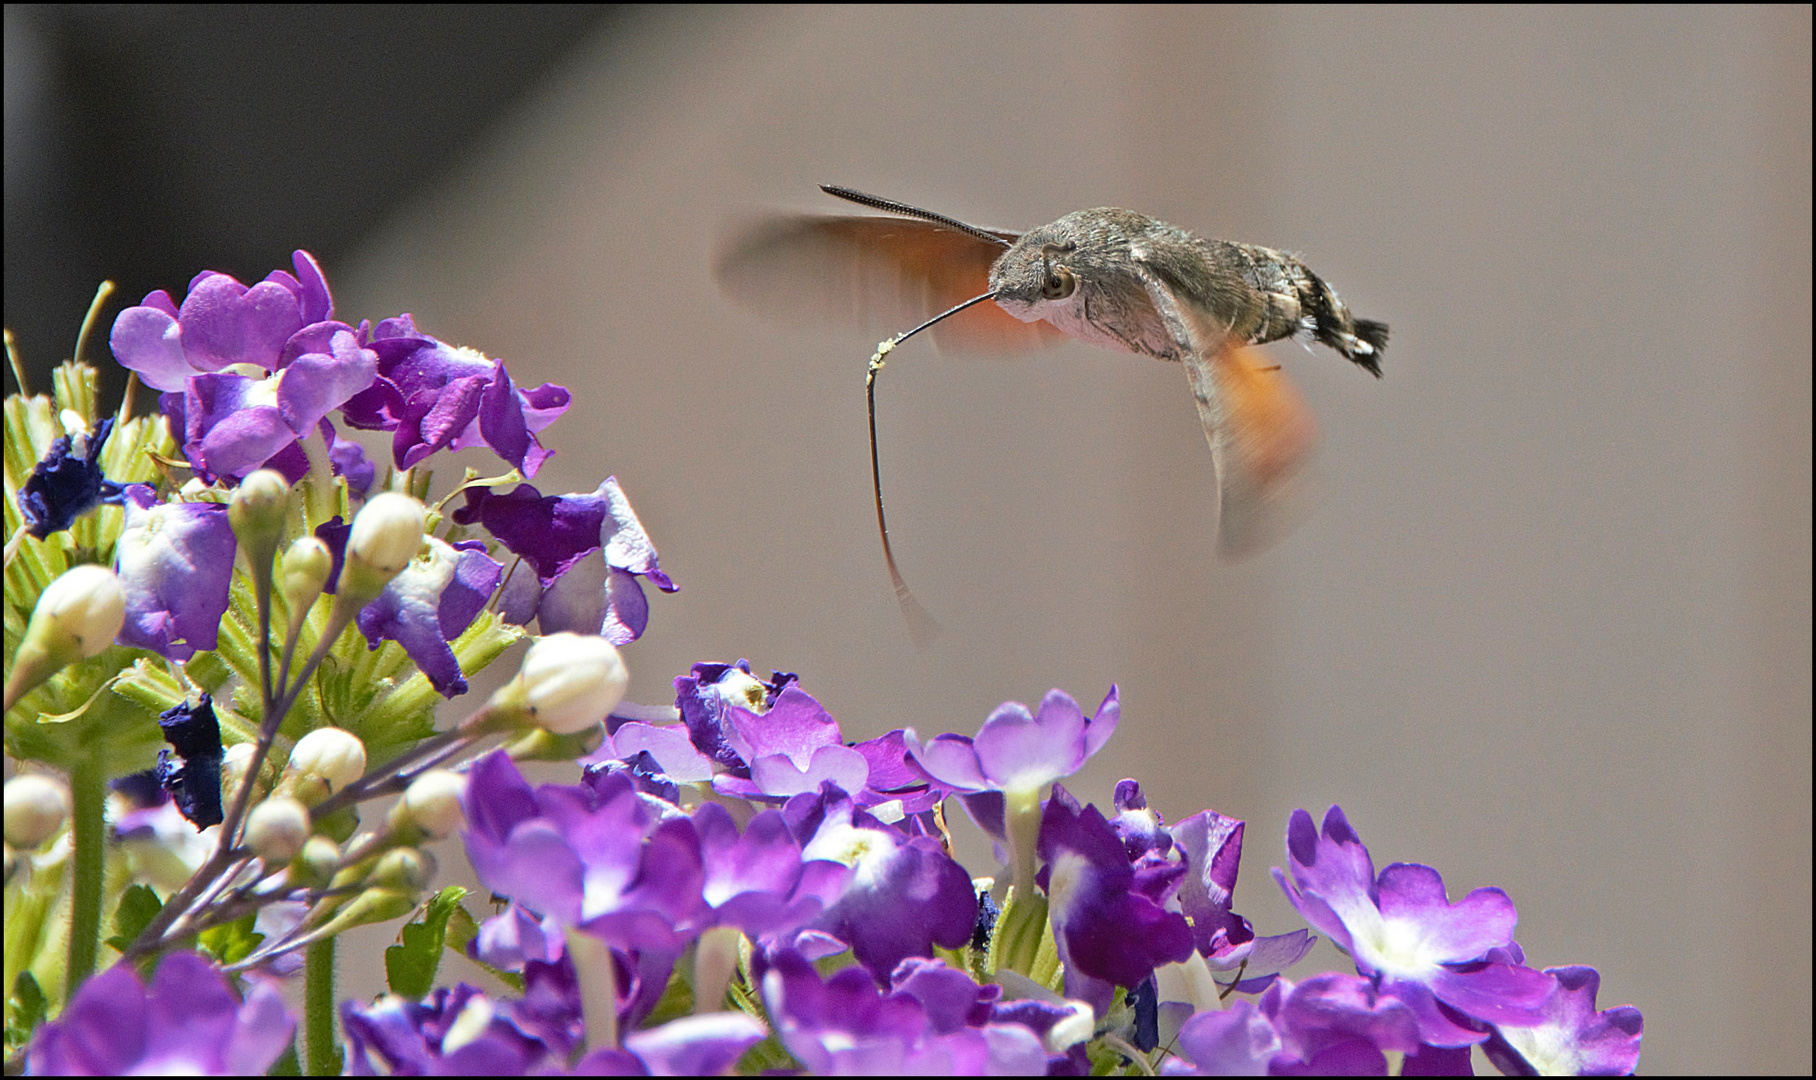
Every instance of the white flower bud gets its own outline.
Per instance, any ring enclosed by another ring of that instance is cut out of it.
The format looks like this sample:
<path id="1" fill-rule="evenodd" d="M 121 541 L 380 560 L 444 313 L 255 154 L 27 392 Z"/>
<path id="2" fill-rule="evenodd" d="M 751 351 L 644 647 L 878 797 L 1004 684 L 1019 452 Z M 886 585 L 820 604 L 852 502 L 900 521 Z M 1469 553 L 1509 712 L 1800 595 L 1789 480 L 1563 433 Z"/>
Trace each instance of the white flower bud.
<path id="1" fill-rule="evenodd" d="M 402 889 L 415 891 L 424 888 L 432 879 L 436 870 L 435 860 L 427 853 L 412 847 L 400 847 L 386 852 L 378 859 L 366 881 L 367 885 Z"/>
<path id="2" fill-rule="evenodd" d="M 414 779 L 392 810 L 391 819 L 395 826 L 411 825 L 429 839 L 438 839 L 448 836 L 464 824 L 464 814 L 461 799 L 466 787 L 466 777 L 452 771 L 437 769 L 428 771 Z"/>
<path id="3" fill-rule="evenodd" d="M 326 783 L 329 794 L 337 793 L 364 775 L 366 768 L 366 754 L 362 741 L 350 732 L 334 727 L 324 727 L 308 733 L 298 740 L 291 752 L 287 771 L 299 779 L 312 776 Z"/>
<path id="4" fill-rule="evenodd" d="M 311 823 L 309 811 L 296 799 L 279 797 L 266 800 L 254 807 L 248 816 L 245 836 L 246 842 L 270 867 L 287 863 L 301 851 L 311 835 Z"/>
<path id="5" fill-rule="evenodd" d="M 7 844 L 18 849 L 35 849 L 58 832 L 70 811 L 70 797 L 66 787 L 54 778 L 42 774 L 26 773 L 5 782 L 4 790 L 4 839 Z"/>
<path id="6" fill-rule="evenodd" d="M 332 555 L 324 542 L 313 536 L 306 536 L 293 541 L 283 556 L 280 584 L 281 592 L 292 613 L 305 612 L 321 592 L 332 570 Z"/>
<path id="7" fill-rule="evenodd" d="M 270 469 L 259 469 L 243 479 L 230 498 L 228 509 L 229 519 L 237 538 L 246 547 L 273 550 L 277 539 L 286 528 L 291 488 L 282 474 Z"/>
<path id="8" fill-rule="evenodd" d="M 41 595 L 35 608 L 26 636 L 29 640 L 36 633 L 51 635 L 66 648 L 73 648 L 84 658 L 93 657 L 112 645 L 124 622 L 125 600 L 121 585 L 112 571 L 99 565 L 85 564 L 69 569 L 50 584 Z"/>
<path id="9" fill-rule="evenodd" d="M 245 779 L 256 745 L 250 741 L 226 746 L 222 760 L 221 785 L 224 793 L 236 792 Z M 259 798 L 268 791 L 275 776 L 274 763 L 267 758 L 252 797 Z"/>
<path id="10" fill-rule="evenodd" d="M 354 597 L 375 597 L 391 579 L 401 572 L 422 546 L 426 516 L 424 505 L 410 496 L 386 491 L 369 500 L 354 518 L 346 549 L 346 559 L 341 580 L 342 591 L 351 590 Z"/>
<path id="11" fill-rule="evenodd" d="M 329 883 L 338 867 L 342 854 L 340 846 L 327 836 L 315 835 L 307 839 L 300 850 L 300 854 L 290 866 L 290 883 L 305 887 L 319 887 Z"/>
<path id="12" fill-rule="evenodd" d="M 49 584 L 38 599 L 7 675 L 3 705 L 8 712 L 23 695 L 72 662 L 97 655 L 113 643 L 124 623 L 125 599 L 122 587 L 113 572 L 102 566 L 86 564 L 71 568 Z"/>
<path id="13" fill-rule="evenodd" d="M 616 648 L 602 637 L 563 632 L 539 638 L 526 653 L 518 676 L 494 696 L 492 704 L 503 708 L 518 707 L 526 709 L 537 725 L 557 734 L 573 734 L 601 721 L 622 700 L 628 686 L 629 675 Z"/>

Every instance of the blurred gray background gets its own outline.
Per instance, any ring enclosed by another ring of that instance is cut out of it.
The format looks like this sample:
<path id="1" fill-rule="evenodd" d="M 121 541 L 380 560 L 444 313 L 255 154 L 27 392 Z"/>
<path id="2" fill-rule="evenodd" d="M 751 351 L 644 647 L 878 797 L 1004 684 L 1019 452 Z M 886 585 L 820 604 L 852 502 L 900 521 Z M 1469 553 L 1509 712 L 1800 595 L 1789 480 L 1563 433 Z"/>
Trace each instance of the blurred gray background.
<path id="1" fill-rule="evenodd" d="M 997 703 L 1064 688 L 1090 707 L 1118 683 L 1123 727 L 1071 789 L 1104 804 L 1117 778 L 1134 775 L 1169 821 L 1209 807 L 1250 821 L 1238 907 L 1266 934 L 1300 925 L 1269 879 L 1290 810 L 1341 804 L 1377 859 L 1435 865 L 1453 893 L 1498 884 L 1514 898 L 1530 963 L 1597 966 L 1603 1007 L 1632 1002 L 1646 1013 L 1645 1072 L 1810 1071 L 1811 328 L 1810 9 L 1435 10 L 866 10 L 627 11 L 578 28 L 507 106 L 373 219 L 319 247 L 344 316 L 411 310 L 431 333 L 507 358 L 518 381 L 570 384 L 577 405 L 544 439 L 559 452 L 537 480 L 544 491 L 591 490 L 608 471 L 622 481 L 683 591 L 654 598 L 650 633 L 626 651 L 637 701 L 667 701 L 670 679 L 701 659 L 794 670 L 856 739 L 901 726 L 971 733 Z M 814 187 L 839 182 L 989 225 L 1028 228 L 1089 205 L 1124 205 L 1204 233 L 1298 251 L 1362 315 L 1393 324 L 1381 382 L 1327 352 L 1271 347 L 1317 413 L 1323 432 L 1316 511 L 1274 551 L 1232 567 L 1213 558 L 1211 460 L 1179 369 L 1079 345 L 1014 361 L 948 360 L 919 340 L 896 353 L 878 391 L 886 491 L 901 568 L 946 634 L 925 650 L 910 643 L 883 569 L 870 498 L 861 377 L 875 331 L 785 331 L 721 299 L 709 263 L 725 223 L 754 209 L 844 210 Z M 226 266 L 202 252 L 201 264 L 257 278 L 311 238 L 306 223 Z M 203 198 L 161 219 L 160 230 L 204 236 L 226 211 Z M 370 158 L 297 162 L 266 181 L 299 187 Z M 14 230 L 13 15 L 8 11 L 8 247 Z M 351 968 L 347 986 L 377 990 L 382 976 Z M 1342 962 L 1323 945 L 1298 976 Z"/>

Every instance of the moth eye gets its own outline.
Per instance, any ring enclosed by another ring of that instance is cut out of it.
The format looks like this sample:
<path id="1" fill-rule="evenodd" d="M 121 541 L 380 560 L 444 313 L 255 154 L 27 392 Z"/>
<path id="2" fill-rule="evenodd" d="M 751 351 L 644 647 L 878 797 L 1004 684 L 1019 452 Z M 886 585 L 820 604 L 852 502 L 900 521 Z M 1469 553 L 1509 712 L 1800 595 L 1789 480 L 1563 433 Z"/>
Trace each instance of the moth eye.
<path id="1" fill-rule="evenodd" d="M 1042 283 L 1042 296 L 1048 299 L 1062 299 L 1069 296 L 1076 290 L 1077 284 L 1075 276 L 1065 267 L 1052 267 Z"/>

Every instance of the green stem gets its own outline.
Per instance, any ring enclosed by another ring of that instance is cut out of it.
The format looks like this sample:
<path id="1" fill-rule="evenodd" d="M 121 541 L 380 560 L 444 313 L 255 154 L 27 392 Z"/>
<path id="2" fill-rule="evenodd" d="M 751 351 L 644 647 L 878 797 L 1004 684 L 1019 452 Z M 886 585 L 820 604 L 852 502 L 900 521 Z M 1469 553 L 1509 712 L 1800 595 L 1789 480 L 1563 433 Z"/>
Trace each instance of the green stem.
<path id="1" fill-rule="evenodd" d="M 72 999 L 80 985 L 94 972 L 98 951 L 104 880 L 106 774 L 97 757 L 80 758 L 71 770 L 73 810 L 72 920 L 68 954 L 66 1001 Z"/>
<path id="2" fill-rule="evenodd" d="M 1037 846 L 1042 812 L 1039 787 L 1031 789 L 1005 791 L 1005 828 L 1011 851 L 1013 870 L 1012 882 L 1021 897 L 1027 898 L 1036 895 Z"/>
<path id="3" fill-rule="evenodd" d="M 335 1040 L 335 937 L 328 937 L 308 945 L 305 955 L 305 987 L 303 1049 L 303 1071 L 305 1075 L 328 1076 L 341 1074 L 342 1056 Z"/>
<path id="4" fill-rule="evenodd" d="M 1052 939 L 1048 929 L 1048 899 L 1035 890 L 1024 894 L 1018 887 L 1011 887 L 996 925 L 989 951 L 989 966 L 992 971 L 1011 970 L 1041 982 L 1052 973 L 1043 971 L 1037 975 L 1037 962 L 1040 958 L 1043 944 Z"/>

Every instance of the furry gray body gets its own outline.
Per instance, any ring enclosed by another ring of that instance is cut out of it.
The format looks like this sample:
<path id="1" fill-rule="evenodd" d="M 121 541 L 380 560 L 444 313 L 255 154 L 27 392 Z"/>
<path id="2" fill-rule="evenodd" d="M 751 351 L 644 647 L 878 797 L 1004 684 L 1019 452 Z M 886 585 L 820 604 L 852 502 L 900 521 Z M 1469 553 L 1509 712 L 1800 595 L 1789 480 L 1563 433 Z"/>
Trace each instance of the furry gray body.
<path id="1" fill-rule="evenodd" d="M 1076 337 L 1103 346 L 1174 361 L 1183 360 L 1181 344 L 1151 300 L 1150 273 L 1187 306 L 1213 321 L 1231 344 L 1259 344 L 1307 332 L 1377 375 L 1386 327 L 1354 318 L 1332 289 L 1293 255 L 1260 246 L 1203 238 L 1178 227 L 1129 210 L 1107 207 L 1078 211 L 1023 234 L 994 262 L 989 281 L 999 306 L 1023 321 L 1043 320 Z M 1060 299 L 1043 295 L 1043 284 L 1056 266 L 1066 268 L 1076 280 L 1076 289 Z"/>

